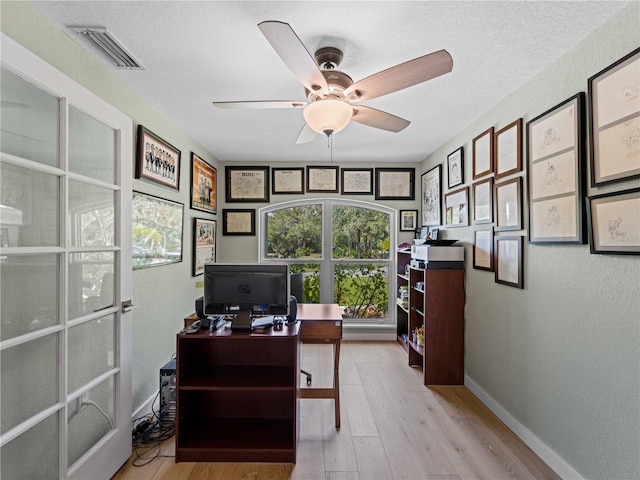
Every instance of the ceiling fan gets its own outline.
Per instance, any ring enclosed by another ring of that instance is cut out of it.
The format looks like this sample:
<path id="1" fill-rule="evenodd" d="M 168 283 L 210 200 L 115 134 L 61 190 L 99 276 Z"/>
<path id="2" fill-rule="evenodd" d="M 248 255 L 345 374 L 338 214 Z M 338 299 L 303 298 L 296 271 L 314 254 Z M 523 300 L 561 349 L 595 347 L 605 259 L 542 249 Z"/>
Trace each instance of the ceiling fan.
<path id="1" fill-rule="evenodd" d="M 343 58 L 343 52 L 333 47 L 324 47 L 317 50 L 313 59 L 290 25 L 279 21 L 263 21 L 258 27 L 283 61 L 305 88 L 306 101 L 289 100 L 212 102 L 214 106 L 221 108 L 248 109 L 292 108 L 304 108 L 303 115 L 306 122 L 295 143 L 306 143 L 312 141 L 319 132 L 329 137 L 346 127 L 351 120 L 364 125 L 396 133 L 406 128 L 410 121 L 386 112 L 359 104 L 365 101 L 398 91 L 450 72 L 453 67 L 452 58 L 446 50 L 441 50 L 416 58 L 381 71 L 354 83 L 348 75 L 336 69 Z"/>

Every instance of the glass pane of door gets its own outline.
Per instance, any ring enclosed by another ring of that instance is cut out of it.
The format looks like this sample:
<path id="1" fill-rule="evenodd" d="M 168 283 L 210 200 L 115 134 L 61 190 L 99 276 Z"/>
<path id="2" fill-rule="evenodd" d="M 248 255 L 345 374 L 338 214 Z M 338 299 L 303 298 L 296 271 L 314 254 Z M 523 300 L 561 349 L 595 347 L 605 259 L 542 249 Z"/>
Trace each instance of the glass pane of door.
<path id="1" fill-rule="evenodd" d="M 0 357 L 1 387 L 0 398 L 2 407 L 0 413 L 1 433 L 5 433 L 10 429 L 57 403 L 59 399 L 59 334 L 52 334 L 2 350 Z"/>
<path id="2" fill-rule="evenodd" d="M 49 479 L 59 479 L 59 463 L 58 459 L 59 439 L 58 435 L 59 427 L 58 416 L 56 412 L 24 432 L 0 448 L 0 458 L 2 458 L 0 474 L 0 478 L 18 480 Z"/>
<path id="3" fill-rule="evenodd" d="M 69 171 L 109 183 L 116 183 L 116 166 L 113 161 L 116 151 L 116 132 L 110 127 L 95 119 L 89 115 L 70 105 L 69 110 Z"/>
<path id="4" fill-rule="evenodd" d="M 0 340 L 4 341 L 59 324 L 59 279 L 60 273 L 59 256 L 55 254 L 35 254 L 31 255 L 5 255 L 0 258 L 0 286 L 1 306 Z M 57 362 L 57 357 L 49 359 L 50 362 Z"/>
<path id="5" fill-rule="evenodd" d="M 2 128 L 0 132 L 0 144 L 3 152 L 50 166 L 58 167 L 60 163 L 59 159 L 60 145 L 60 99 L 27 81 L 9 69 L 3 66 L 1 71 L 0 94 L 2 101 Z"/>
<path id="6" fill-rule="evenodd" d="M 2 246 L 21 247 L 56 246 L 60 245 L 60 180 L 58 176 L 48 174 L 9 164 L 3 163 L 0 173 L 0 218 L 2 233 Z"/>

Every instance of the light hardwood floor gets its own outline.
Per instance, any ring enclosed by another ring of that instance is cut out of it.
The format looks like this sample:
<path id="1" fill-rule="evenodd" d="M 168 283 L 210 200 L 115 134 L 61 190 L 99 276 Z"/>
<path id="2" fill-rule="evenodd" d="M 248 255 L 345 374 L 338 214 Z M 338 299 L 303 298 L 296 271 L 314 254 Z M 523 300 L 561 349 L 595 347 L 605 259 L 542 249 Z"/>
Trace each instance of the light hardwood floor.
<path id="1" fill-rule="evenodd" d="M 334 429 L 333 400 L 300 399 L 300 434 L 296 464 L 216 463 L 174 463 L 174 437 L 161 444 L 159 457 L 142 467 L 131 466 L 133 456 L 116 474 L 112 480 L 281 480 L 310 479 L 333 480 L 405 480 L 528 479 L 532 480 L 560 478 L 464 386 L 425 387 L 422 383 L 422 371 L 407 365 L 407 355 L 399 344 L 392 342 L 370 342 L 342 341 L 340 363 L 341 409 L 341 430 Z M 331 383 L 332 362 L 331 347 L 320 345 L 302 345 L 302 367 L 313 374 L 313 387 L 328 387 Z M 301 376 L 301 385 L 305 386 L 305 377 Z"/>

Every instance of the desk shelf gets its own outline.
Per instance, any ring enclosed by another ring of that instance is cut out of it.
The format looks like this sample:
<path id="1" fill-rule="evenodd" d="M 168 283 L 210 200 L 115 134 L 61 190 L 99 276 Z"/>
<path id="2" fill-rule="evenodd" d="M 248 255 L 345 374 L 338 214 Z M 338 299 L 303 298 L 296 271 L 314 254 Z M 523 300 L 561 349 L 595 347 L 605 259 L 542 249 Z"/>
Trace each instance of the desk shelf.
<path id="1" fill-rule="evenodd" d="M 191 334 L 177 334 L 177 393 L 176 462 L 191 461 L 222 462 L 284 462 L 295 463 L 298 436 L 299 326 L 295 325 L 268 334 L 236 333 L 220 330 L 210 335 L 208 331 Z"/>

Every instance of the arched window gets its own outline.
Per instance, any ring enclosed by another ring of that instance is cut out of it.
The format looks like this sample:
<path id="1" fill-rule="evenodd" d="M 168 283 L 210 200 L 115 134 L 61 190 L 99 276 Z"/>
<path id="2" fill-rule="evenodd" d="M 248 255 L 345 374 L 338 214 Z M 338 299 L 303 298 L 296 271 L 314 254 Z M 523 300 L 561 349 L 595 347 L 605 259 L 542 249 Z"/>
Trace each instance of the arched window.
<path id="1" fill-rule="evenodd" d="M 345 324 L 389 325 L 394 323 L 395 276 L 388 273 L 393 272 L 395 236 L 395 210 L 381 205 L 361 201 L 332 199 L 314 199 L 276 204 L 260 209 L 260 261 L 285 261 L 289 263 L 292 274 L 292 292 L 300 302 L 313 303 L 337 303 L 342 307 Z"/>

